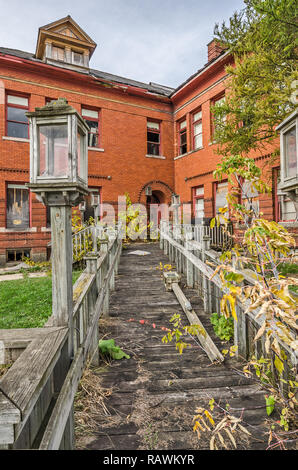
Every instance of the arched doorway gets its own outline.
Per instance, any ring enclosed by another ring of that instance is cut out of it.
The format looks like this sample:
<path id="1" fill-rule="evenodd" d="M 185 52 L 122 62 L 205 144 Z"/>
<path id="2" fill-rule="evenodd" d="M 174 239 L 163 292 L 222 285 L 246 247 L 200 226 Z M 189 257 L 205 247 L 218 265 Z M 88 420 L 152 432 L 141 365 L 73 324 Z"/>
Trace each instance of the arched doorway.
<path id="1" fill-rule="evenodd" d="M 157 238 L 158 234 L 156 230 L 160 223 L 161 217 L 162 219 L 161 204 L 165 203 L 166 199 L 166 195 L 162 191 L 158 190 L 153 190 L 151 195 L 146 196 L 147 219 L 151 224 L 150 230 L 149 230 L 150 234 L 150 238 Z"/>

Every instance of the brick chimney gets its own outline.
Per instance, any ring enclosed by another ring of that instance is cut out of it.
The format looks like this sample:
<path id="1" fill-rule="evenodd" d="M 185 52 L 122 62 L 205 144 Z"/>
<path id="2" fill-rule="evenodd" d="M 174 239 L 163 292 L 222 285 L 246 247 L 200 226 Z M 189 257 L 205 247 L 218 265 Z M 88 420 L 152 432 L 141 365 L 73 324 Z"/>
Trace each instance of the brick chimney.
<path id="1" fill-rule="evenodd" d="M 217 39 L 214 39 L 207 45 L 208 49 L 208 62 L 212 61 L 220 55 L 224 49 L 225 48 L 221 46 Z"/>

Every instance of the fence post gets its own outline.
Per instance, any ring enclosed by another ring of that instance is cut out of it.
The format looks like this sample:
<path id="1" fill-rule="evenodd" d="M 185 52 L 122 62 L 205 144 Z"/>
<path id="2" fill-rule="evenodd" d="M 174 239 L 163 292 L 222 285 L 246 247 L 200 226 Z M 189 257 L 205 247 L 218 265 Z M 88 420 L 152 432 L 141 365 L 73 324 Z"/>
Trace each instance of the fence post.
<path id="1" fill-rule="evenodd" d="M 160 249 L 163 250 L 164 239 L 163 238 L 163 232 L 164 222 L 162 219 L 160 222 Z"/>
<path id="2" fill-rule="evenodd" d="M 187 286 L 190 287 L 194 288 L 194 267 L 191 261 L 189 261 L 186 257 L 186 272 Z M 186 232 L 185 237 L 185 247 L 187 251 L 191 251 L 192 247 L 191 243 L 190 243 L 193 238 L 193 233 L 191 232 Z"/>
<path id="3" fill-rule="evenodd" d="M 211 313 L 212 308 L 211 287 L 209 279 L 207 279 L 207 276 L 203 274 L 203 295 L 204 311 L 207 313 Z M 204 235 L 202 238 L 202 260 L 205 264 L 206 262 L 206 251 L 210 250 L 210 237 Z"/>
<path id="4" fill-rule="evenodd" d="M 109 243 L 107 239 L 103 239 L 101 240 L 100 241 L 100 250 L 101 254 L 106 254 L 106 255 L 104 263 L 105 268 L 102 269 L 102 275 L 101 284 L 103 288 L 103 284 L 106 274 L 108 273 L 109 267 L 109 260 L 108 245 Z M 103 304 L 103 316 L 107 316 L 109 307 L 109 285 L 107 285 L 107 289 Z"/>

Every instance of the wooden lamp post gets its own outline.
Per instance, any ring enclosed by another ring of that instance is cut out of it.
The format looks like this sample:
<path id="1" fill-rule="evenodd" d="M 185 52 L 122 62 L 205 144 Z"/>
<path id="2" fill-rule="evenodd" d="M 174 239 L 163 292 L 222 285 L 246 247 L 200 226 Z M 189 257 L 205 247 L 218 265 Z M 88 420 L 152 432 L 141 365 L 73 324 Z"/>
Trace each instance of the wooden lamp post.
<path id="1" fill-rule="evenodd" d="M 30 182 L 28 186 L 30 190 L 36 193 L 38 199 L 50 207 L 51 217 L 52 245 L 52 298 L 53 302 L 52 311 L 53 322 L 55 326 L 68 326 L 70 332 L 68 349 L 69 357 L 72 357 L 73 345 L 73 323 L 72 319 L 73 303 L 72 274 L 72 229 L 71 218 L 72 206 L 78 205 L 88 193 L 88 160 L 87 137 L 89 128 L 77 111 L 69 105 L 65 99 L 61 98 L 31 112 L 26 113 L 29 119 L 30 129 Z"/>

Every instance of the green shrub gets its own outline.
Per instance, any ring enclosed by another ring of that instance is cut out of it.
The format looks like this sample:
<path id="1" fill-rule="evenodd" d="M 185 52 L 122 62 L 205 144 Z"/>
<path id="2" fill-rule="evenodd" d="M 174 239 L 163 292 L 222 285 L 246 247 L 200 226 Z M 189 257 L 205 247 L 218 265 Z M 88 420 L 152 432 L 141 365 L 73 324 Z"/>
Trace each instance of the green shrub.
<path id="1" fill-rule="evenodd" d="M 228 341 L 233 338 L 234 332 L 234 321 L 232 317 L 226 318 L 224 316 L 217 313 L 213 313 L 211 316 L 211 322 L 213 326 L 216 336 L 218 336 L 221 340 L 225 340 Z"/>

